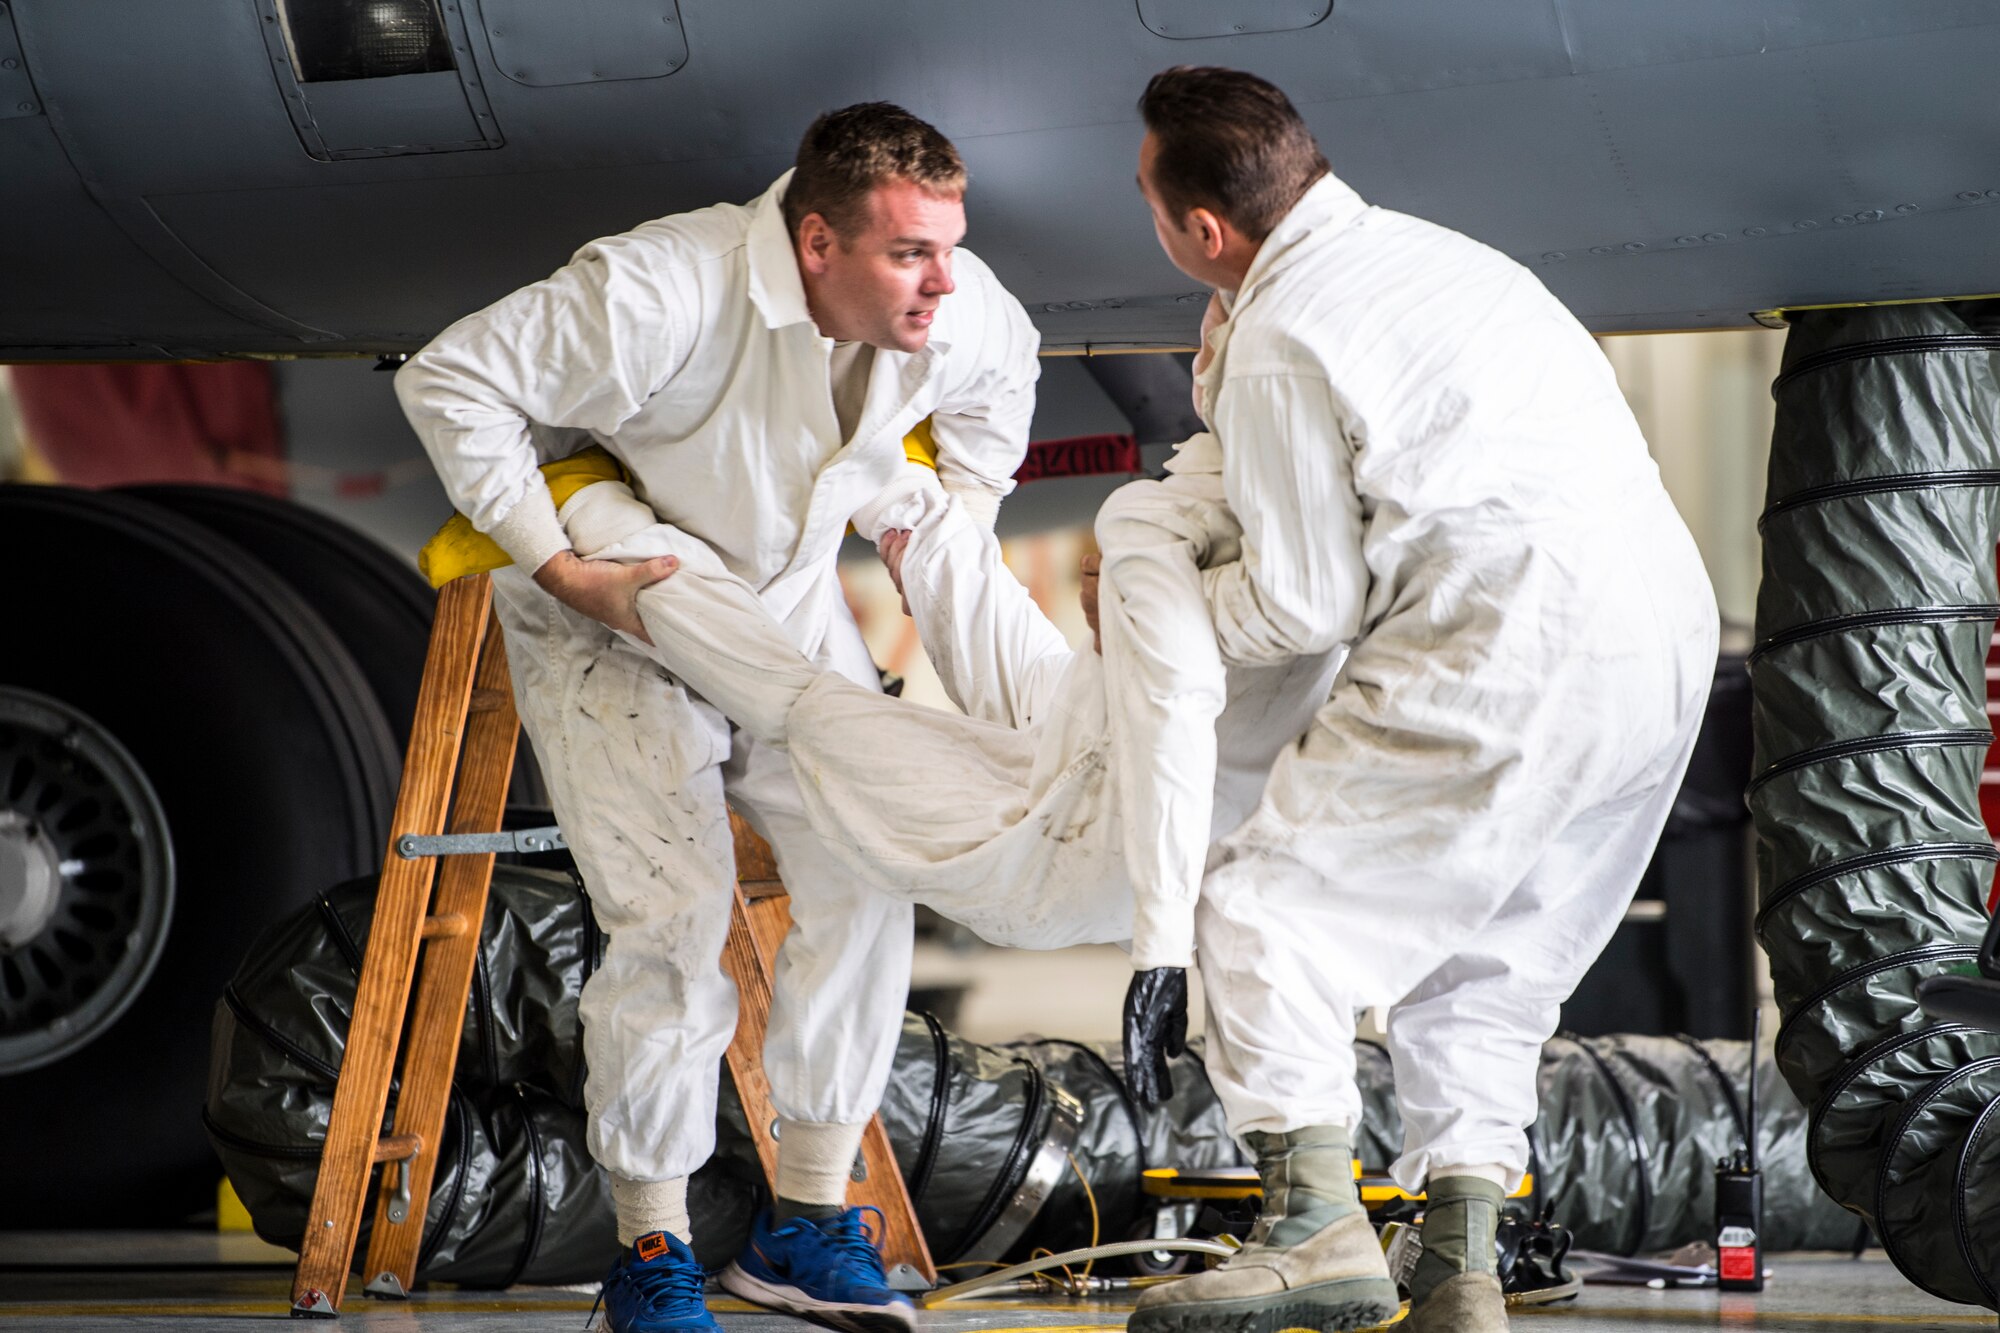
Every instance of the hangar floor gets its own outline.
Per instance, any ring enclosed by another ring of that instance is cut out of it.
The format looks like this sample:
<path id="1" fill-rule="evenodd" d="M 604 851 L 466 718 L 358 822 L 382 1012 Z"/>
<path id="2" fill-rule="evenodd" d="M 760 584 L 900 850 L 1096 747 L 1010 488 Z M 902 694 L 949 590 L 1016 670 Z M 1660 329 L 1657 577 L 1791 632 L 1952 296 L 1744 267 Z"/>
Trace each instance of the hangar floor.
<path id="1" fill-rule="evenodd" d="M 109 1333 L 128 1330 L 212 1330 L 286 1318 L 290 1256 L 245 1237 L 142 1233 L 0 1233 L 0 1327 L 52 1333 Z M 1908 1285 L 1882 1257 L 1790 1256 L 1773 1259 L 1771 1286 L 1758 1296 L 1591 1285 L 1575 1303 L 1515 1313 L 1515 1327 L 1559 1333 L 1746 1327 L 1789 1333 L 1852 1329 L 1953 1330 L 1995 1326 L 1994 1316 L 1927 1297 Z M 350 1288 L 342 1317 L 327 1329 L 367 1333 L 536 1333 L 583 1328 L 592 1303 L 590 1294 L 552 1289 L 423 1292 L 409 1302 L 377 1302 Z M 964 1302 L 920 1316 L 920 1333 L 1085 1333 L 1122 1327 L 1129 1302 L 1009 1299 Z M 719 1295 L 710 1299 L 727 1333 L 778 1333 L 807 1326 Z"/>

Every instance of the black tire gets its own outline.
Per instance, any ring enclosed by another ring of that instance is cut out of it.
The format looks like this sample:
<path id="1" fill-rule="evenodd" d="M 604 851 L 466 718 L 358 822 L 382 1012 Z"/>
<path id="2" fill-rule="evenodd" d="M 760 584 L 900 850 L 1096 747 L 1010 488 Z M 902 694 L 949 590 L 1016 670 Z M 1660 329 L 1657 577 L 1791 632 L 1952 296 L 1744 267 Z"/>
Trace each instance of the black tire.
<path id="1" fill-rule="evenodd" d="M 51 696 L 94 718 L 131 753 L 159 798 L 172 831 L 179 879 L 175 910 L 153 979 L 131 1007 L 88 1046 L 44 1067 L 0 1077 L 0 1104 L 21 1109 L 16 1133 L 0 1136 L 0 1227 L 176 1226 L 212 1207 L 220 1170 L 199 1123 L 211 1007 L 257 934 L 332 883 L 376 870 L 386 845 L 398 758 L 387 724 L 352 657 L 308 604 L 250 556 L 197 524 L 130 497 L 51 487 L 0 486 L 0 555 L 17 574 L 9 582 L 10 633 L 0 637 L 0 682 Z"/>
<path id="2" fill-rule="evenodd" d="M 353 657 L 388 721 L 399 755 L 406 751 L 437 597 L 413 565 L 349 525 L 300 504 L 251 491 L 186 485 L 149 485 L 123 490 L 193 520 L 249 552 L 311 604 Z M 507 798 L 510 806 L 547 807 L 547 794 L 526 738 L 519 747 Z"/>

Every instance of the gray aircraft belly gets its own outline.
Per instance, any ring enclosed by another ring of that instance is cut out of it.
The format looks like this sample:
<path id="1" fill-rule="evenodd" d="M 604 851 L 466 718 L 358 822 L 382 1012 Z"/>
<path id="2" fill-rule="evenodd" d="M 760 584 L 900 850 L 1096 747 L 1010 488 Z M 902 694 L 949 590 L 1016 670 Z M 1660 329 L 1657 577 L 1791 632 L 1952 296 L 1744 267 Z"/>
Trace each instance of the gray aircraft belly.
<path id="1" fill-rule="evenodd" d="M 1975 294 L 2000 288 L 1990 257 L 2000 236 L 2000 178 L 1990 72 L 2000 65 L 2000 9 L 1974 0 L 1688 0 L 1669 6 L 1622 0 L 799 0 L 439 0 L 451 69 L 328 82 L 300 78 L 274 0 L 14 0 L 0 10 L 0 360 L 409 351 L 453 319 L 560 265 L 580 243 L 664 213 L 754 196 L 784 167 L 812 115 L 855 100 L 891 99 L 932 120 L 959 143 L 972 172 L 969 243 L 1025 303 L 1051 349 L 1188 346 L 1203 297 L 1161 257 L 1132 179 L 1140 128 L 1133 103 L 1149 74 L 1175 63 L 1233 64 L 1273 78 L 1300 105 L 1338 171 L 1371 200 L 1456 227 L 1524 262 L 1597 331 L 1738 326 L 1766 307 Z"/>

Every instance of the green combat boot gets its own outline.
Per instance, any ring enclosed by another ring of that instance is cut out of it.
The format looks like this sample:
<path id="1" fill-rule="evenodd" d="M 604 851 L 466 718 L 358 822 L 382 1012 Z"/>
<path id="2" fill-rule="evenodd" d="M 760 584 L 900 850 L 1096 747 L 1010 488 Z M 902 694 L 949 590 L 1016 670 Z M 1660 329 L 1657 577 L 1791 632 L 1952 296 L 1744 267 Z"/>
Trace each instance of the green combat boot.
<path id="1" fill-rule="evenodd" d="M 1148 1290 L 1140 1297 L 1128 1326 L 1131 1333 L 1273 1333 L 1292 1328 L 1341 1333 L 1384 1323 L 1396 1314 L 1400 1301 L 1375 1232 L 1356 1194 L 1348 1133 L 1335 1127 L 1311 1127 L 1283 1134 L 1249 1133 L 1245 1139 L 1255 1154 L 1263 1186 L 1262 1211 L 1246 1245 L 1218 1268 Z"/>
<path id="2" fill-rule="evenodd" d="M 1504 1197 L 1501 1187 L 1478 1177 L 1452 1176 L 1430 1181 L 1421 1233 L 1422 1251 L 1410 1281 L 1412 1302 L 1410 1316 L 1402 1327 L 1408 1333 L 1506 1333 L 1509 1327 L 1498 1268 L 1495 1238 Z"/>

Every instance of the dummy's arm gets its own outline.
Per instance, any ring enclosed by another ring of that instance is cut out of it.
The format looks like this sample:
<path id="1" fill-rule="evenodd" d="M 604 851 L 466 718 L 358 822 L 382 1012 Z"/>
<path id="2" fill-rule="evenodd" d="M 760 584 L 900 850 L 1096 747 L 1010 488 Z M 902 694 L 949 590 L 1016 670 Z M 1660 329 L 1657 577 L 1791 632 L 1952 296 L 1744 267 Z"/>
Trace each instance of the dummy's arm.
<path id="1" fill-rule="evenodd" d="M 982 298 L 977 347 L 953 347 L 952 358 L 972 368 L 947 390 L 931 420 L 937 451 L 937 473 L 945 491 L 958 499 L 979 527 L 992 530 L 1000 502 L 1014 488 L 1013 476 L 1025 456 L 1039 372 L 1039 335 L 1018 303 L 983 267 L 961 259 L 961 290 L 976 286 Z"/>
<path id="2" fill-rule="evenodd" d="M 587 247 L 564 269 L 451 326 L 397 373 L 396 393 L 455 506 L 530 573 L 570 547 L 540 473 L 529 423 L 611 432 L 628 419 L 680 368 L 685 341 L 679 302 L 646 267 L 627 253 L 635 242 L 620 238 Z"/>
<path id="3" fill-rule="evenodd" d="M 948 497 L 926 469 L 912 468 L 907 476 L 854 516 L 858 533 L 875 541 L 891 530 L 910 533 L 899 564 L 901 584 L 922 643 L 951 699 L 968 715 L 1005 726 L 1024 727 L 1037 715 L 1073 656 L 1066 641 L 1002 561 L 997 539 L 967 513 L 962 496 Z"/>
<path id="4" fill-rule="evenodd" d="M 1357 636 L 1369 579 L 1361 548 L 1363 520 L 1353 478 L 1347 407 L 1323 379 L 1286 372 L 1229 374 L 1212 404 L 1224 457 L 1224 483 L 1229 506 L 1243 526 L 1242 559 L 1207 570 L 1203 580 L 1223 658 L 1232 665 L 1271 665 L 1326 651 Z"/>
<path id="5" fill-rule="evenodd" d="M 627 546 L 631 539 L 652 528 L 664 526 L 650 505 L 639 499 L 625 481 L 605 480 L 582 489 L 562 505 L 558 513 L 569 544 L 578 556 L 587 559 L 601 555 L 607 559 L 633 562 L 679 553 L 670 549 L 655 550 L 648 546 Z"/>

